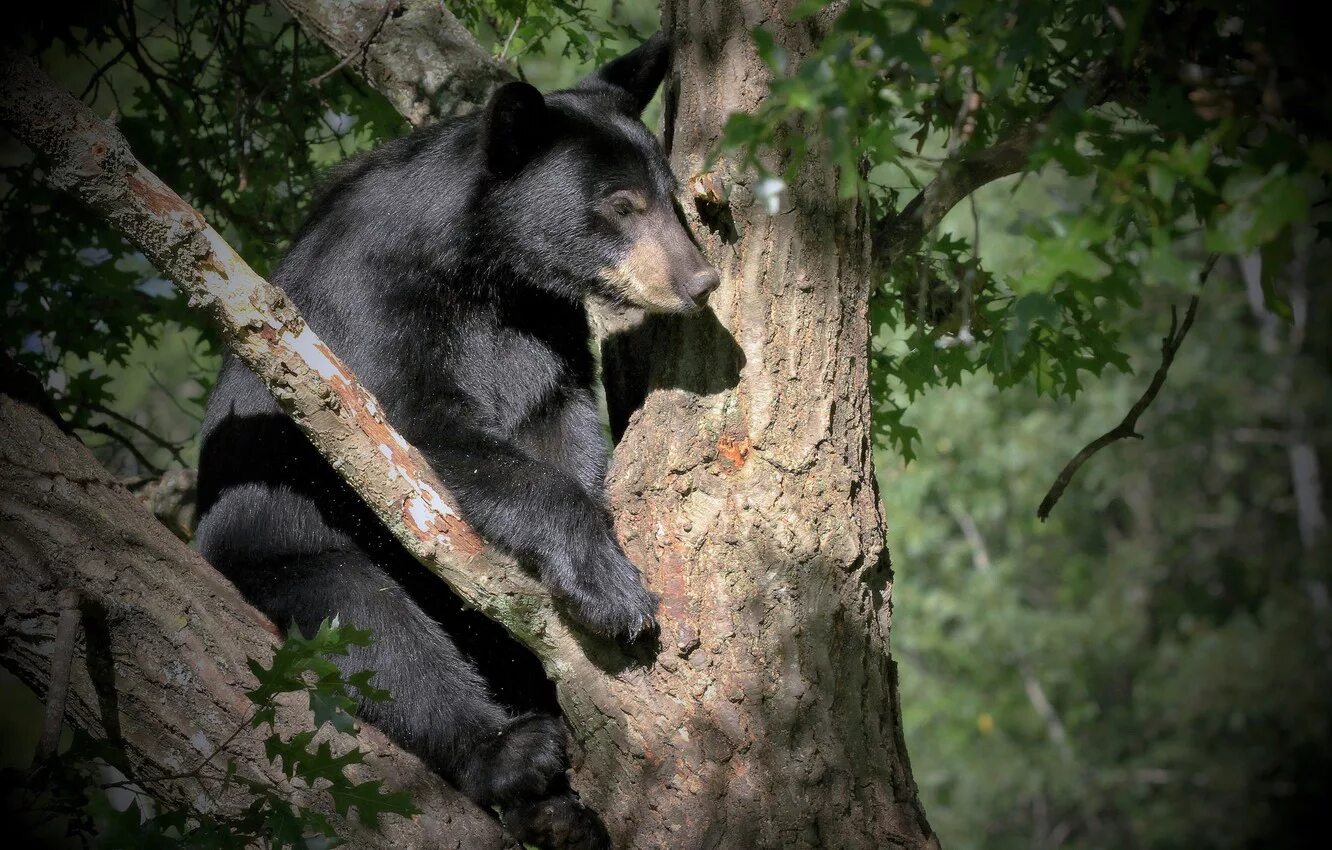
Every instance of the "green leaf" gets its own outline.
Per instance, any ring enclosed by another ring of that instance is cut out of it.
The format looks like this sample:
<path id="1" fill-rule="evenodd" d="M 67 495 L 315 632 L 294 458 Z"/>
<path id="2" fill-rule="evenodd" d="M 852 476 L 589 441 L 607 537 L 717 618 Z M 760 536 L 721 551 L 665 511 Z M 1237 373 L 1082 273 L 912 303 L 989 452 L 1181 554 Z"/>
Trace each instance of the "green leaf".
<path id="1" fill-rule="evenodd" d="M 329 788 L 329 792 L 333 800 L 335 809 L 340 815 L 346 815 L 350 807 L 356 807 L 358 820 L 367 827 L 378 828 L 380 815 L 387 813 L 410 817 L 418 812 L 407 793 L 382 791 L 382 780 L 371 780 L 346 787 Z"/>

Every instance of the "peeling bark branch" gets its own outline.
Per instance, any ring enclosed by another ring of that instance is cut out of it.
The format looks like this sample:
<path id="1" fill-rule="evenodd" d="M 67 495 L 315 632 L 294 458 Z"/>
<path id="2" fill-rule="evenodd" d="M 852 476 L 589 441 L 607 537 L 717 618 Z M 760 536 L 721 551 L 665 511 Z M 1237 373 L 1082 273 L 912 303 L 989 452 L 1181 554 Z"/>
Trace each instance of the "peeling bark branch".
<path id="1" fill-rule="evenodd" d="M 440 2 L 421 0 L 282 0 L 283 5 L 300 23 L 342 57 L 339 64 L 316 80 L 350 64 L 414 126 L 420 126 L 437 118 L 464 113 L 485 102 L 493 89 L 515 78 L 506 66 L 491 55 Z"/>
<path id="2" fill-rule="evenodd" d="M 122 135 L 49 80 L 30 59 L 11 53 L 0 57 L 0 121 L 46 161 L 50 183 L 80 197 L 121 231 L 214 322 L 234 353 L 265 382 L 290 417 L 413 555 L 439 575 L 466 603 L 493 618 L 545 662 L 560 657 L 564 663 L 547 667 L 555 680 L 584 656 L 551 607 L 549 594 L 515 564 L 487 550 L 483 542 L 461 518 L 447 490 L 415 449 L 385 420 L 381 406 L 303 320 L 283 293 L 256 274 L 198 213 L 135 159 Z"/>
<path id="3" fill-rule="evenodd" d="M 79 598 L 76 591 L 67 588 L 58 595 L 59 612 L 52 652 L 51 667 L 41 733 L 36 750 L 36 761 L 45 760 L 56 754 L 63 727 L 71 669 L 79 623 Z"/>
<path id="4" fill-rule="evenodd" d="M 1140 417 L 1153 401 L 1164 384 L 1175 356 L 1193 324 L 1201 300 L 1196 294 L 1190 298 L 1183 324 L 1179 323 L 1176 309 L 1171 307 L 1171 326 L 1162 342 L 1162 361 L 1145 391 L 1130 409 L 1120 423 L 1088 444 L 1067 463 L 1038 507 L 1037 515 L 1043 521 L 1047 519 L 1051 511 L 1080 467 L 1095 454 L 1114 442 L 1125 438 L 1143 439 L 1143 435 L 1137 432 L 1137 424 Z M 1200 277 L 1199 288 L 1204 285 L 1217 259 L 1213 254 L 1207 262 Z"/>
<path id="5" fill-rule="evenodd" d="M 510 848 L 498 823 L 374 728 L 364 724 L 355 736 L 334 735 L 328 742 L 340 754 L 353 743 L 365 754 L 365 762 L 350 769 L 354 781 L 382 780 L 389 790 L 409 790 L 422 813 L 413 818 L 383 817 L 383 835 L 366 830 L 354 816 L 338 816 L 325 796 L 290 782 L 264 752 L 264 731 L 248 728 L 250 705 L 243 693 L 255 684 L 245 661 L 270 656 L 279 632 L 206 562 L 154 519 L 81 444 L 35 408 L 15 398 L 6 381 L 0 385 L 0 571 L 0 662 L 48 701 L 43 740 L 52 747 L 65 720 L 122 748 L 130 780 L 176 775 L 203 759 L 234 730 L 241 729 L 226 751 L 243 778 L 274 783 L 298 803 L 322 811 L 353 847 Z M 303 699 L 281 702 L 277 726 L 284 736 L 310 727 L 309 710 Z M 238 787 L 215 798 L 223 812 L 243 810 L 250 798 Z M 149 793 L 169 794 L 173 787 L 145 782 Z"/>

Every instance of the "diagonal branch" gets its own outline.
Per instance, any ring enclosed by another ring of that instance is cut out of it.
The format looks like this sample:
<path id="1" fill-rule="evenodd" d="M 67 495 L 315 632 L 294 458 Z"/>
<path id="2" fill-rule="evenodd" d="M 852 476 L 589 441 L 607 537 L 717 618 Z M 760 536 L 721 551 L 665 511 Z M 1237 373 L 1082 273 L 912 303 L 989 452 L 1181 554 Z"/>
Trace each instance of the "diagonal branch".
<path id="1" fill-rule="evenodd" d="M 295 423 L 414 556 L 443 579 L 465 603 L 499 622 L 518 640 L 548 664 L 548 673 L 558 681 L 589 664 L 573 635 L 551 608 L 549 593 L 510 561 L 490 551 L 460 516 L 447 490 L 417 451 L 384 419 L 381 406 L 306 324 L 283 293 L 256 274 L 198 213 L 135 159 L 123 136 L 47 78 L 29 58 L 0 52 L 0 122 L 40 156 L 54 187 L 75 193 L 127 237 L 213 321 L 233 353 L 263 380 Z"/>
<path id="2" fill-rule="evenodd" d="M 324 76 L 350 64 L 415 127 L 437 118 L 466 112 L 484 102 L 495 88 L 513 79 L 512 73 L 490 54 L 440 2 L 405 2 L 401 0 L 281 0 L 296 20 L 335 51 L 343 60 Z"/>
<path id="3" fill-rule="evenodd" d="M 1174 359 L 1193 323 L 1200 303 L 1199 295 L 1195 294 L 1190 299 L 1183 322 L 1179 322 L 1176 308 L 1172 306 L 1170 328 L 1162 341 L 1162 361 L 1142 396 L 1135 402 L 1119 424 L 1091 442 L 1075 455 L 1065 466 L 1038 507 L 1037 515 L 1043 521 L 1047 519 L 1051 511 L 1080 467 L 1095 454 L 1114 442 L 1127 438 L 1140 439 L 1144 438 L 1136 429 L 1140 417 L 1155 399 L 1165 382 Z M 1200 276 L 1199 289 L 1204 285 L 1217 260 L 1217 255 L 1211 255 Z"/>

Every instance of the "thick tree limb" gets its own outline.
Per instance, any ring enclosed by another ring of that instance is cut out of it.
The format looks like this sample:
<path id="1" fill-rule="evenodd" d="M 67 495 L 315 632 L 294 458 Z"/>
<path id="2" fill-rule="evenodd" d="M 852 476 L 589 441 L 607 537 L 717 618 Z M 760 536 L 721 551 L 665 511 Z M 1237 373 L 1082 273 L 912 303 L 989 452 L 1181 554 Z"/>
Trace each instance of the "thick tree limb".
<path id="1" fill-rule="evenodd" d="M 512 73 L 491 55 L 438 0 L 282 0 L 283 4 L 300 23 L 331 47 L 342 59 L 337 67 L 352 66 L 416 127 L 438 118 L 463 113 L 483 103 L 495 88 L 513 79 Z"/>
<path id="2" fill-rule="evenodd" d="M 143 779 L 188 771 L 248 719 L 250 707 L 243 692 L 255 685 L 246 658 L 267 659 L 277 642 L 277 630 L 199 556 L 155 520 L 75 438 L 62 433 L 54 421 L 0 388 L 0 582 L 0 662 L 47 699 L 51 744 L 63 719 L 124 747 L 128 776 L 152 793 L 170 792 Z M 384 835 L 368 832 L 351 817 L 337 816 L 324 796 L 287 783 L 279 766 L 264 755 L 265 731 L 245 729 L 226 749 L 242 777 L 275 783 L 299 802 L 322 811 L 356 847 L 500 848 L 508 846 L 499 825 L 415 758 L 397 748 L 376 730 L 365 725 L 355 737 L 338 735 L 329 742 L 340 753 L 353 743 L 365 754 L 365 763 L 351 769 L 354 781 L 381 779 L 390 790 L 409 790 L 422 813 L 411 819 L 383 817 Z M 311 725 L 304 701 L 292 701 L 279 711 L 279 729 L 285 736 Z M 244 794 L 216 799 L 223 812 L 239 811 L 249 800 Z"/>
<path id="3" fill-rule="evenodd" d="M 443 578 L 462 600 L 494 619 L 543 660 L 583 658 L 582 652 L 549 604 L 550 596 L 539 584 L 511 562 L 491 553 L 458 513 L 448 492 L 418 453 L 385 419 L 380 405 L 313 332 L 281 292 L 256 274 L 198 213 L 135 159 L 123 137 L 49 80 L 28 57 L 0 55 L 0 121 L 47 162 L 50 183 L 78 195 L 122 232 L 214 322 L 234 353 L 267 384 L 291 418 L 415 557 Z M 546 665 L 556 681 L 570 664 Z"/>
<path id="4" fill-rule="evenodd" d="M 916 249 L 927 234 L 936 227 L 955 205 L 986 184 L 1022 171 L 1044 128 L 1045 120 L 1058 106 L 1063 98 L 1053 98 L 1042 111 L 1041 116 L 1014 128 L 989 147 L 960 157 L 950 154 L 937 175 L 899 212 L 890 212 L 876 223 L 871 233 L 874 260 L 880 270 L 885 269 L 905 254 Z M 1080 84 L 1085 94 L 1084 103 L 1089 107 L 1105 103 L 1125 92 L 1128 81 L 1114 65 L 1097 64 Z M 966 141 L 968 122 L 974 120 L 974 111 L 980 104 L 973 92 L 960 109 L 954 135 L 956 142 Z"/>
<path id="5" fill-rule="evenodd" d="M 1179 323 L 1176 308 L 1171 308 L 1171 326 L 1162 341 L 1162 361 L 1142 396 L 1135 402 L 1120 423 L 1088 444 L 1067 463 L 1038 507 L 1037 515 L 1043 521 L 1047 519 L 1051 511 L 1080 467 L 1095 454 L 1112 443 L 1125 438 L 1144 439 L 1136 430 L 1139 418 L 1155 399 L 1166 380 L 1174 358 L 1193 324 L 1201 300 L 1196 293 L 1190 299 L 1183 322 Z M 1199 286 L 1204 285 L 1217 259 L 1217 255 L 1212 255 L 1202 271 Z"/>
<path id="6" fill-rule="evenodd" d="M 901 211 L 882 218 L 873 229 L 872 238 L 875 261 L 880 268 L 885 268 L 898 258 L 917 248 L 923 239 L 955 205 L 986 184 L 1021 171 L 1026 164 L 1040 132 L 1039 125 L 1029 124 L 1018 128 L 1012 135 L 978 152 L 946 161 L 938 174 Z"/>

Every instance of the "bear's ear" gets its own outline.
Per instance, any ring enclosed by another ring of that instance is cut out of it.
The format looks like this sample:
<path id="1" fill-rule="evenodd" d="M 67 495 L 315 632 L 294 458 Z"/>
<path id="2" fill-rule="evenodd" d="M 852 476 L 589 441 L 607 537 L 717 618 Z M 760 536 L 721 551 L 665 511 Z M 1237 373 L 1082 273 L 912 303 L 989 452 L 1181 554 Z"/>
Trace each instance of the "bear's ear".
<path id="1" fill-rule="evenodd" d="M 618 110 L 637 118 L 650 101 L 664 78 L 671 59 L 671 46 L 668 38 L 663 32 L 659 31 L 640 46 L 629 53 L 615 59 L 599 69 L 580 83 L 579 88 L 586 90 L 602 90 L 613 96 Z"/>
<path id="2" fill-rule="evenodd" d="M 524 82 L 510 82 L 496 90 L 487 106 L 482 126 L 482 136 L 488 166 L 493 173 L 504 176 L 516 173 L 543 148 L 549 128 L 547 108 L 543 95 L 533 86 Z"/>

